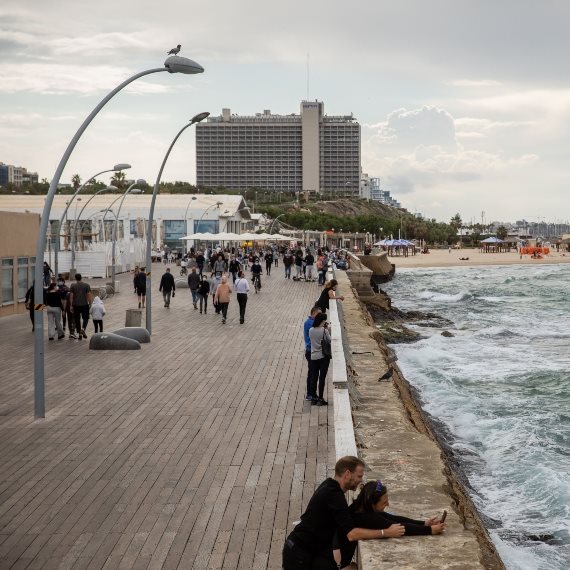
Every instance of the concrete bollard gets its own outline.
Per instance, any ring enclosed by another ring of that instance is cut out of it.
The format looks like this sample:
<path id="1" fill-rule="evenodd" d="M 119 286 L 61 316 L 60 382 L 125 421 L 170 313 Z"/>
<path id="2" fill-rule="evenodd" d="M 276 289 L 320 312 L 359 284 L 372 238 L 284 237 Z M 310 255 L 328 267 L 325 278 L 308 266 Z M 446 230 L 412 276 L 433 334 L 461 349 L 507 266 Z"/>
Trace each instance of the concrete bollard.
<path id="1" fill-rule="evenodd" d="M 114 334 L 135 340 L 141 343 L 150 343 L 151 339 L 149 332 L 143 327 L 130 326 L 113 331 L 113 335 Z"/>
<path id="2" fill-rule="evenodd" d="M 126 312 L 125 327 L 141 327 L 142 323 L 142 309 L 127 309 Z"/>
<path id="3" fill-rule="evenodd" d="M 89 350 L 140 350 L 141 347 L 140 343 L 132 339 L 112 333 L 96 333 L 90 337 Z"/>

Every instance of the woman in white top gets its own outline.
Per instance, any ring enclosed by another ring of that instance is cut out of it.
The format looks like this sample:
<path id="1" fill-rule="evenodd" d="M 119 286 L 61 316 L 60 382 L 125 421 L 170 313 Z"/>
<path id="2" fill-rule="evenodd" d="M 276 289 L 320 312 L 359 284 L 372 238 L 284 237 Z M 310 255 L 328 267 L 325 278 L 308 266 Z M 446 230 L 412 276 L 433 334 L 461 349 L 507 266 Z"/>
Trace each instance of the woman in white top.
<path id="1" fill-rule="evenodd" d="M 238 271 L 238 277 L 234 284 L 234 289 L 237 294 L 237 300 L 239 305 L 240 317 L 240 324 L 244 324 L 245 320 L 245 314 L 248 297 L 248 293 L 250 290 L 250 286 L 248 280 L 246 279 L 242 270 Z"/>

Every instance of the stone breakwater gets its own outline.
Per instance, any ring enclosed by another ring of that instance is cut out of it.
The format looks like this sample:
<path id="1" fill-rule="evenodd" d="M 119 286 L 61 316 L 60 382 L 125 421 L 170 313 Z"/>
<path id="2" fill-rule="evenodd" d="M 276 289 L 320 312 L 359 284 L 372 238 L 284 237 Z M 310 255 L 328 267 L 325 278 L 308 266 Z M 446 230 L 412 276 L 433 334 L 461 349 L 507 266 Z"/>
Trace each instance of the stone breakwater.
<path id="1" fill-rule="evenodd" d="M 389 297 L 383 294 L 369 294 L 370 288 L 352 287 L 348 273 L 335 272 L 345 301 L 338 303 L 343 332 L 343 342 L 348 369 L 357 446 L 369 469 L 366 479 L 381 479 L 389 488 L 391 512 L 420 519 L 427 519 L 447 509 L 448 513 L 448 528 L 445 535 L 361 542 L 360 563 L 363 570 L 398 568 L 423 569 L 459 568 L 464 569 L 505 569 L 491 542 L 484 525 L 465 490 L 465 485 L 449 453 L 440 445 L 437 432 L 421 408 L 417 395 L 394 364 L 383 333 L 376 327 L 372 314 L 383 310 L 386 323 L 401 325 L 405 335 L 405 318 L 431 319 L 425 315 L 406 315 L 392 307 Z M 380 380 L 392 367 L 391 378 Z"/>

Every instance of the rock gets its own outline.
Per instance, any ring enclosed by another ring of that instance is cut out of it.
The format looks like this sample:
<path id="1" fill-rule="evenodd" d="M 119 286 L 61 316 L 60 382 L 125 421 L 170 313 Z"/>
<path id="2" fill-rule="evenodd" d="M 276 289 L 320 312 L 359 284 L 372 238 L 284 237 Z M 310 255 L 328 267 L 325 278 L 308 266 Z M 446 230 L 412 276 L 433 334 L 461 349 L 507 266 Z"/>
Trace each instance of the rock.
<path id="1" fill-rule="evenodd" d="M 446 330 L 441 333 L 441 336 L 448 337 L 453 337 L 456 336 L 452 333 Z"/>
<path id="2" fill-rule="evenodd" d="M 378 329 L 383 338 L 384 342 L 388 344 L 407 343 L 411 343 L 420 339 L 421 335 L 399 323 L 390 322 L 390 323 L 377 324 Z"/>
<path id="3" fill-rule="evenodd" d="M 139 342 L 130 338 L 116 334 L 102 332 L 104 333 L 96 333 L 90 337 L 89 350 L 140 350 L 141 346 Z"/>
<path id="4" fill-rule="evenodd" d="M 144 327 L 138 327 L 132 326 L 130 327 L 126 327 L 113 331 L 113 334 L 138 341 L 140 343 L 150 343 L 151 338 L 149 333 Z"/>

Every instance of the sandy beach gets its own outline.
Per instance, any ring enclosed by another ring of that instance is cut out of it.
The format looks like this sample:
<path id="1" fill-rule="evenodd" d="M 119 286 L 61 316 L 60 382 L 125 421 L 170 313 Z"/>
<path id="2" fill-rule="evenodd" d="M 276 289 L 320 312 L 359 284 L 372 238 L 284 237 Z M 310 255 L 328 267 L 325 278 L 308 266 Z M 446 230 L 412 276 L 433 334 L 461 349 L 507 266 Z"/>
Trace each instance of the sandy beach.
<path id="1" fill-rule="evenodd" d="M 570 263 L 570 252 L 552 253 L 542 259 L 533 259 L 528 255 L 523 255 L 522 259 L 517 252 L 501 253 L 482 253 L 478 250 L 468 249 L 452 249 L 451 253 L 446 249 L 440 250 L 430 250 L 430 254 L 417 254 L 413 256 L 388 256 L 389 261 L 396 265 L 396 270 L 402 268 L 469 266 L 488 265 L 519 265 L 523 264 L 534 265 Z M 470 258 L 462 261 L 458 258 Z"/>

